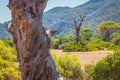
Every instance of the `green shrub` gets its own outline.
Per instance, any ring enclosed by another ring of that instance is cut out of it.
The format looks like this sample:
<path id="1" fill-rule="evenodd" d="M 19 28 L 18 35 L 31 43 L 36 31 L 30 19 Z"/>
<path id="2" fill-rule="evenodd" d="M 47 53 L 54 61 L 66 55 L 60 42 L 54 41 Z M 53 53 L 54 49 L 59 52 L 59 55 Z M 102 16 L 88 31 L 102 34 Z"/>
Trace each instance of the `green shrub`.
<path id="1" fill-rule="evenodd" d="M 116 37 L 118 38 L 114 38 L 112 41 L 115 45 L 120 46 L 120 37 Z"/>
<path id="2" fill-rule="evenodd" d="M 70 37 L 64 36 L 57 36 L 59 37 L 55 37 L 51 38 L 51 48 L 54 49 L 63 49 L 66 45 L 67 44 L 71 41 L 72 41 L 74 40 Z"/>
<path id="3" fill-rule="evenodd" d="M 92 78 L 94 70 L 94 65 L 88 64 L 90 65 L 85 65 L 84 68 L 85 68 L 84 79 L 87 80 L 94 80 L 92 79 L 93 77 Z"/>
<path id="4" fill-rule="evenodd" d="M 71 43 L 65 47 L 63 49 L 64 52 L 73 52 L 84 51 L 88 50 L 86 48 L 86 46 L 82 46 L 80 42 L 76 43 L 74 42 L 72 43 Z"/>
<path id="5" fill-rule="evenodd" d="M 102 60 L 97 63 L 94 69 L 93 76 L 93 80 L 120 80 L 120 51 L 117 51 L 113 54 L 111 54 L 106 57 Z"/>
<path id="6" fill-rule="evenodd" d="M 109 46 L 108 49 L 109 50 L 119 50 L 120 48 L 119 44 L 118 46 L 113 44 Z"/>
<path id="7" fill-rule="evenodd" d="M 21 80 L 20 73 L 18 70 L 18 69 L 14 64 L 14 62 L 11 62 L 7 60 L 2 59 L 1 55 L 0 57 L 0 80 Z"/>
<path id="8" fill-rule="evenodd" d="M 114 33 L 109 37 L 111 38 L 111 42 L 118 46 L 120 46 L 120 31 Z"/>
<path id="9" fill-rule="evenodd" d="M 1 57 L 5 60 L 13 61 L 17 61 L 16 58 L 15 52 L 16 53 L 14 48 L 12 48 L 8 45 L 5 44 L 7 43 L 4 43 L 1 39 L 0 42 L 0 53 Z M 13 52 L 14 52 L 14 53 L 13 54 Z"/>
<path id="10" fill-rule="evenodd" d="M 0 41 L 0 80 L 21 80 L 20 76 L 20 72 L 18 71 L 18 67 L 14 65 L 15 61 L 17 61 L 15 53 L 16 53 L 15 49 L 9 45 L 5 42 L 1 40 Z"/>
<path id="11" fill-rule="evenodd" d="M 54 40 L 56 39 L 52 40 L 51 41 L 51 48 L 54 49 L 58 49 L 60 44 L 59 40 L 58 39 Z"/>
<path id="12" fill-rule="evenodd" d="M 59 45 L 59 49 L 63 49 L 68 45 L 70 44 L 68 43 L 62 43 L 64 44 Z"/>
<path id="13" fill-rule="evenodd" d="M 6 46 L 9 46 L 14 47 L 14 43 L 12 39 L 3 39 L 3 41 L 4 41 Z"/>
<path id="14" fill-rule="evenodd" d="M 109 46 L 112 44 L 108 42 L 94 43 L 90 43 L 84 46 L 82 46 L 80 42 L 78 43 L 71 43 L 64 47 L 63 50 L 65 52 L 74 52 L 83 51 L 81 52 L 86 51 L 91 51 L 104 50 L 104 49 L 109 47 Z"/>
<path id="15" fill-rule="evenodd" d="M 85 47 L 87 47 L 87 51 L 97 51 L 98 49 L 95 44 L 89 44 Z"/>
<path id="16" fill-rule="evenodd" d="M 82 79 L 81 65 L 79 60 L 76 55 L 62 54 L 64 55 L 58 56 L 54 54 L 53 53 L 53 58 L 57 66 L 59 72 L 62 76 L 68 80 L 69 79 L 73 80 Z"/>

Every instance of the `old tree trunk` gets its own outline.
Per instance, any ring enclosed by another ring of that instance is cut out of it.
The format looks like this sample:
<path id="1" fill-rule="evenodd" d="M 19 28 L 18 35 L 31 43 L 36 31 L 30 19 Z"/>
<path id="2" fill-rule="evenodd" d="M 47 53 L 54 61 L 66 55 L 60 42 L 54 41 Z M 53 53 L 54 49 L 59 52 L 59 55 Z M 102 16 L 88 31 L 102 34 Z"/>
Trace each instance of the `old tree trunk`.
<path id="1" fill-rule="evenodd" d="M 56 67 L 53 60 L 52 59 L 50 52 L 48 48 L 47 38 L 45 33 L 45 29 L 42 25 L 42 18 L 44 9 L 47 3 L 47 0 L 9 0 L 9 2 L 8 6 L 11 11 L 12 17 L 11 27 L 8 28 L 8 30 L 13 36 L 14 41 L 16 45 L 17 50 L 17 54 L 19 62 L 19 68 L 21 72 L 22 78 L 22 80 L 58 80 L 59 75 L 56 69 Z"/>

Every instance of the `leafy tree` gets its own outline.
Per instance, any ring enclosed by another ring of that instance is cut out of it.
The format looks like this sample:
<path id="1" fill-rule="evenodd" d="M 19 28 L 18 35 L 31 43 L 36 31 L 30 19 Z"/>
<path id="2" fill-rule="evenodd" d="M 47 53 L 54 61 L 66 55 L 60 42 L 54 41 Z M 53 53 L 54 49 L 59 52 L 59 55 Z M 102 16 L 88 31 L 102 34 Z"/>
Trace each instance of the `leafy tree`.
<path id="1" fill-rule="evenodd" d="M 67 46 L 70 42 L 74 41 L 73 38 L 74 37 L 63 36 L 59 36 L 57 37 L 53 37 L 51 40 L 51 48 L 54 49 L 62 49 Z"/>
<path id="2" fill-rule="evenodd" d="M 102 23 L 101 23 L 98 28 L 98 31 L 99 29 L 103 38 L 103 40 L 108 41 L 110 41 L 110 35 L 115 32 L 120 30 L 120 25 L 117 23 L 113 21 L 106 21 Z"/>
<path id="3" fill-rule="evenodd" d="M 111 35 L 111 43 L 112 41 L 115 45 L 119 45 L 120 47 L 120 32 L 117 32 Z"/>
<path id="4" fill-rule="evenodd" d="M 119 80 L 120 78 L 120 51 L 117 51 L 113 54 L 111 54 L 106 57 L 102 60 L 98 62 L 94 69 L 93 76 L 93 80 Z"/>
<path id="5" fill-rule="evenodd" d="M 80 35 L 81 37 L 85 42 L 87 45 L 89 43 L 93 35 L 92 29 L 90 28 L 86 28 L 82 30 L 81 31 Z"/>

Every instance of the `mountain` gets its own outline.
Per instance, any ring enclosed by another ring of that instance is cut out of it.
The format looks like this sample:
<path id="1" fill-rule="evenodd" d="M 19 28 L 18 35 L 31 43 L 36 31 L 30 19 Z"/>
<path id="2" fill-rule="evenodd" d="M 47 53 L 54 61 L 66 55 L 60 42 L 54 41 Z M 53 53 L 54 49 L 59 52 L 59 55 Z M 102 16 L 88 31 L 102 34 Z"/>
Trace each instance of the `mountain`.
<path id="1" fill-rule="evenodd" d="M 6 27 L 7 29 L 7 26 L 10 21 L 6 22 L 2 24 L 1 22 L 0 24 L 0 38 L 11 38 L 11 35 L 8 33 Z"/>
<path id="2" fill-rule="evenodd" d="M 82 28 L 91 27 L 93 29 L 95 29 L 101 22 L 109 20 L 112 20 L 117 22 L 120 23 L 120 0 L 90 0 L 84 4 L 77 6 L 73 8 L 67 7 L 56 7 L 44 13 L 43 20 L 44 26 L 49 29 L 58 29 L 57 33 L 55 34 L 58 35 L 73 35 L 74 33 L 74 26 L 72 21 L 72 17 L 76 12 L 80 12 L 81 11 L 85 13 L 86 15 L 86 19 L 82 27 Z M 0 34 L 1 32 L 0 36 L 0 38 L 2 34 L 2 37 L 6 37 L 4 36 L 8 35 L 7 31 L 4 30 L 6 30 L 5 25 L 8 23 L 3 23 L 5 24 L 0 24 Z M 80 21 L 79 19 L 78 21 Z"/>
<path id="3" fill-rule="evenodd" d="M 86 15 L 86 19 L 83 25 L 83 28 L 87 27 L 96 28 L 101 22 L 109 20 L 112 20 L 117 22 L 120 23 L 120 0 L 91 0 L 89 1 L 84 4 L 73 8 L 65 7 L 57 7 L 52 9 L 48 11 L 44 14 L 43 21 L 44 25 L 48 28 L 54 29 L 54 28 L 58 29 L 57 35 L 73 35 L 74 31 L 74 28 L 72 20 L 72 16 L 77 12 L 81 11 L 85 13 Z"/>

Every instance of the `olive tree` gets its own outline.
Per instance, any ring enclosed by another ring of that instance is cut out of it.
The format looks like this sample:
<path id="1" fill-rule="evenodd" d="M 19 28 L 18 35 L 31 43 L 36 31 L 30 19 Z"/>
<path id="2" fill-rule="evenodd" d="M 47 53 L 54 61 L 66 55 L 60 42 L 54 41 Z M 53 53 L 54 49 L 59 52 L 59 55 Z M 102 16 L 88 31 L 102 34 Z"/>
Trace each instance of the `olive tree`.
<path id="1" fill-rule="evenodd" d="M 22 78 L 22 80 L 58 80 L 59 76 L 58 72 L 57 71 L 56 67 L 52 58 L 49 49 L 48 36 L 46 36 L 46 30 L 43 26 L 42 21 L 43 12 L 48 0 L 9 0 L 9 2 L 8 6 L 11 11 L 12 19 L 12 20 L 8 27 L 8 32 L 10 32 L 13 36 L 14 42 L 16 46 L 17 51 L 17 55 L 19 63 L 19 68 L 21 72 Z"/>

